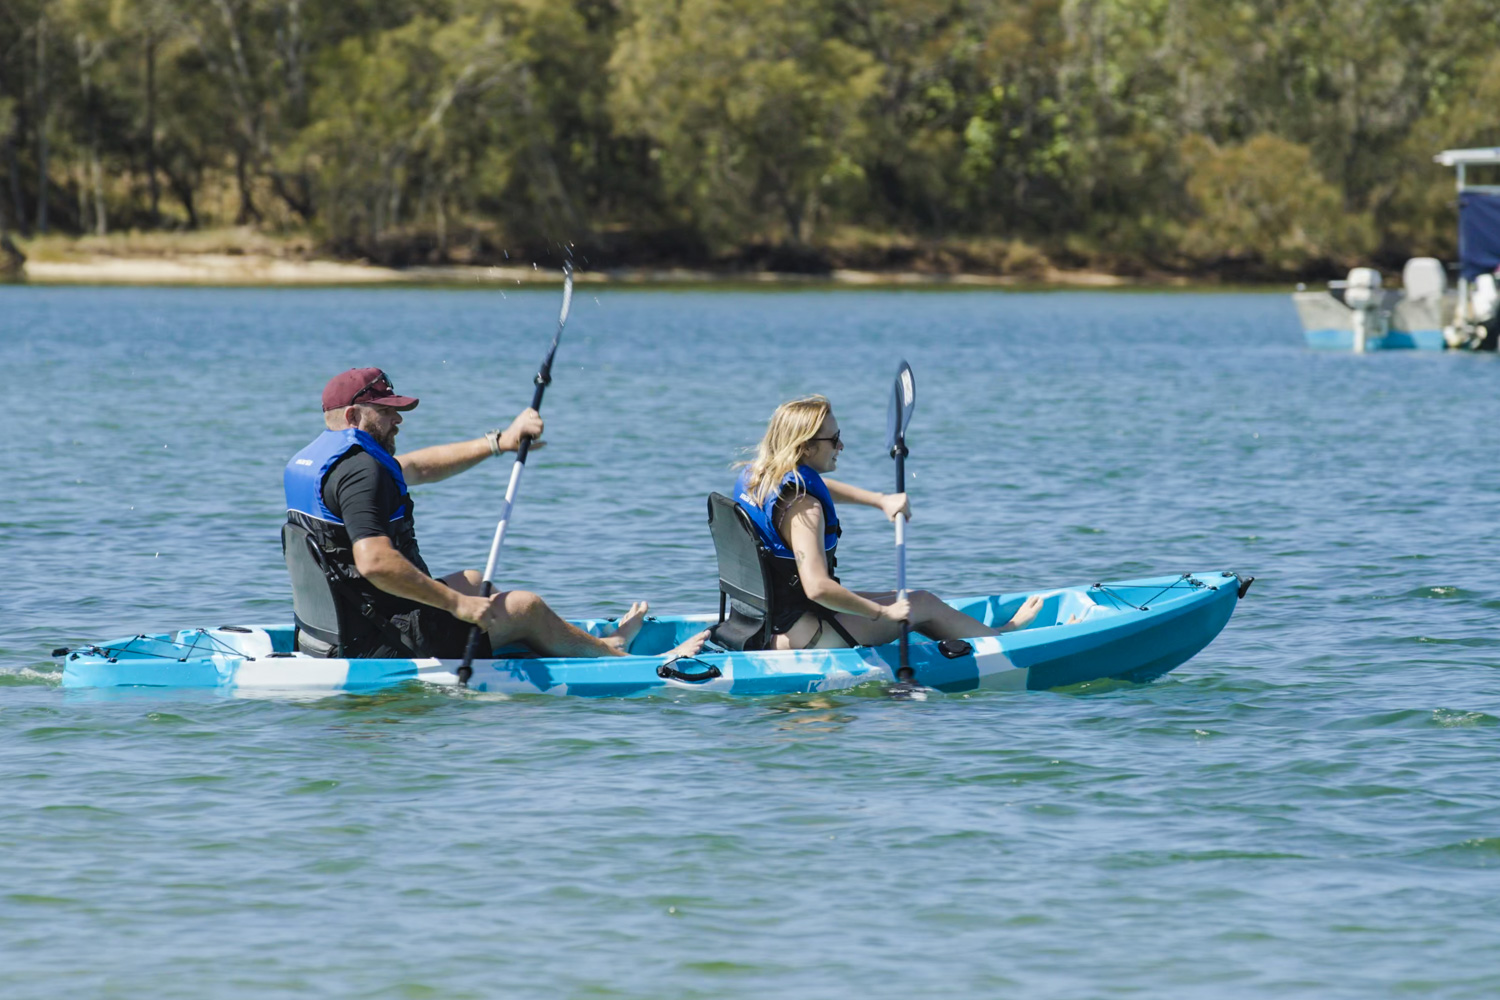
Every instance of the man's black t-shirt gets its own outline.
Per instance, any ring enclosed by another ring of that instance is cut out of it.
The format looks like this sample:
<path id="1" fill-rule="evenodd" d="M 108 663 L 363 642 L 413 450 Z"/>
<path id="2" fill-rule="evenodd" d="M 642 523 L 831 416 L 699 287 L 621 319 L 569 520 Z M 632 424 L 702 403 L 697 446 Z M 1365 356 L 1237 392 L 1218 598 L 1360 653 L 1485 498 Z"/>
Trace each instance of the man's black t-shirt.
<path id="1" fill-rule="evenodd" d="M 389 523 L 403 503 L 397 481 L 381 463 L 361 448 L 355 447 L 337 462 L 324 480 L 323 499 L 329 510 L 343 521 L 351 544 L 370 537 L 385 536 L 394 540 Z M 412 552 L 406 553 L 416 566 L 430 576 L 430 571 L 417 551 L 413 540 Z"/>
<path id="2" fill-rule="evenodd" d="M 358 586 L 404 638 L 397 644 L 387 632 L 367 632 L 346 640 L 346 655 L 353 657 L 403 658 L 413 655 L 455 658 L 463 656 L 471 627 L 443 610 L 385 593 L 366 581 L 359 581 Z M 342 457 L 324 479 L 323 500 L 329 510 L 343 521 L 351 545 L 365 538 L 384 536 L 397 543 L 390 529 L 391 520 L 403 503 L 397 481 L 382 464 L 358 446 Z M 400 549 L 421 572 L 431 575 L 412 538 L 411 544 Z M 481 656 L 491 655 L 487 642 L 480 647 Z"/>

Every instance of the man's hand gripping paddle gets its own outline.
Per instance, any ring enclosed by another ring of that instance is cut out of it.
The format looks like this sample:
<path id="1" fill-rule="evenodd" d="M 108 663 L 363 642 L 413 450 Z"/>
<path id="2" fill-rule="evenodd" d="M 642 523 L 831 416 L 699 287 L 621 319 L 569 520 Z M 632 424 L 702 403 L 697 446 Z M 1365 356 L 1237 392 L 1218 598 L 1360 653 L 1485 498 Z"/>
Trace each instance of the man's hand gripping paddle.
<path id="1" fill-rule="evenodd" d="M 888 447 L 895 462 L 896 491 L 904 494 L 904 460 L 908 452 L 905 442 L 905 435 L 910 422 L 915 402 L 913 374 L 910 365 L 903 359 L 896 374 L 888 411 Z M 897 589 L 899 599 L 907 599 L 905 536 L 906 515 L 899 512 L 895 519 L 895 542 L 897 558 Z M 903 621 L 900 640 L 900 666 L 896 676 L 897 684 L 913 687 L 914 673 L 909 664 L 909 624 Z"/>
<path id="2" fill-rule="evenodd" d="M 489 597 L 493 591 L 493 581 L 500 551 L 502 547 L 532 438 L 523 435 L 512 469 L 502 508 L 483 576 L 481 596 Z M 546 387 L 550 384 L 552 365 L 569 312 L 573 290 L 572 267 L 565 263 L 563 297 L 557 328 L 548 353 L 534 379 L 535 387 L 531 408 L 539 412 Z M 471 632 L 462 663 L 457 672 L 458 684 L 466 686 L 472 674 L 472 662 L 476 658 L 484 632 L 483 627 L 475 625 Z"/>

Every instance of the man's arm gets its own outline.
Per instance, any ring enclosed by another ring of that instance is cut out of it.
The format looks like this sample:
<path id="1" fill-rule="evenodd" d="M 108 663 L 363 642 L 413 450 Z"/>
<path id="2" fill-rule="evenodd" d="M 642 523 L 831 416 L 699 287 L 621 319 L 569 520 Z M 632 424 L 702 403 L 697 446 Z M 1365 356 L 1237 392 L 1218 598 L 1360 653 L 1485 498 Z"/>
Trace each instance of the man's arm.
<path id="1" fill-rule="evenodd" d="M 495 453 L 490 444 L 490 438 L 486 437 L 424 448 L 397 456 L 406 482 L 411 485 L 440 481 L 467 470 Z M 498 435 L 498 451 L 518 451 L 523 435 L 539 439 L 545 425 L 536 411 L 528 408 L 515 418 L 507 429 Z M 544 446 L 544 441 L 532 440 L 532 450 Z"/>
<path id="2" fill-rule="evenodd" d="M 384 592 L 441 609 L 470 624 L 488 626 L 493 615 L 493 605 L 503 594 L 485 598 L 461 594 L 424 573 L 397 550 L 390 539 L 382 534 L 363 538 L 353 543 L 355 566 L 362 576 Z"/>

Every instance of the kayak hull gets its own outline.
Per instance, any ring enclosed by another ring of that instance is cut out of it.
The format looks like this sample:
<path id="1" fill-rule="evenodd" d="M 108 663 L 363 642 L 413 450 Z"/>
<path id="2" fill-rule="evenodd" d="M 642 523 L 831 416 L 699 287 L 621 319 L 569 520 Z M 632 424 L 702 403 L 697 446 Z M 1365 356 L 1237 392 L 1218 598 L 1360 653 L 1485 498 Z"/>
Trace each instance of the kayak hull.
<path id="1" fill-rule="evenodd" d="M 949 693 L 983 690 L 1043 690 L 1108 679 L 1147 682 L 1186 662 L 1222 631 L 1242 593 L 1241 580 L 1232 573 L 1212 572 L 1067 588 L 1043 593 L 1043 609 L 1031 627 L 997 636 L 969 640 L 969 649 L 954 655 L 914 634 L 909 658 L 921 685 Z M 900 658 L 897 645 L 794 651 L 705 651 L 692 658 L 667 659 L 664 651 L 718 620 L 714 615 L 648 619 L 628 656 L 572 659 L 502 655 L 474 662 L 468 689 L 483 693 L 626 697 L 696 690 L 739 696 L 781 695 L 846 689 L 868 683 L 891 683 Z M 72 689 L 138 688 L 211 689 L 246 695 L 374 690 L 411 682 L 457 687 L 458 659 L 322 659 L 294 652 L 291 626 L 233 626 L 137 636 L 68 652 L 61 686 Z M 948 602 L 989 625 L 1006 622 L 1028 594 L 975 597 Z M 606 634 L 614 626 L 606 619 L 575 622 L 593 634 Z"/>

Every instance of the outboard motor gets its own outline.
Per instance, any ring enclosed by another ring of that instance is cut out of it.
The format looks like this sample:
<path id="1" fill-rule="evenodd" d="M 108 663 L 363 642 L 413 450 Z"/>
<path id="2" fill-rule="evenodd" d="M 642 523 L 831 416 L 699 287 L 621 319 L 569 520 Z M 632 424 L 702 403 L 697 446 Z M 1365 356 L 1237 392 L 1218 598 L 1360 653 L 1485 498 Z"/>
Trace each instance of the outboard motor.
<path id="1" fill-rule="evenodd" d="M 1389 315 L 1384 308 L 1384 296 L 1380 274 L 1375 268 L 1353 268 L 1348 275 L 1343 301 L 1353 312 L 1354 352 L 1365 353 L 1369 341 L 1382 339 L 1386 335 Z"/>
<path id="2" fill-rule="evenodd" d="M 1437 258 L 1421 257 L 1408 259 L 1403 270 L 1402 282 L 1406 297 L 1413 300 L 1432 299 L 1441 300 L 1447 289 L 1447 278 L 1442 264 Z"/>
<path id="3" fill-rule="evenodd" d="M 1487 324 L 1496 317 L 1497 311 L 1500 311 L 1500 292 L 1493 274 L 1479 274 L 1474 281 L 1474 289 L 1470 304 L 1474 323 L 1482 325 Z"/>

